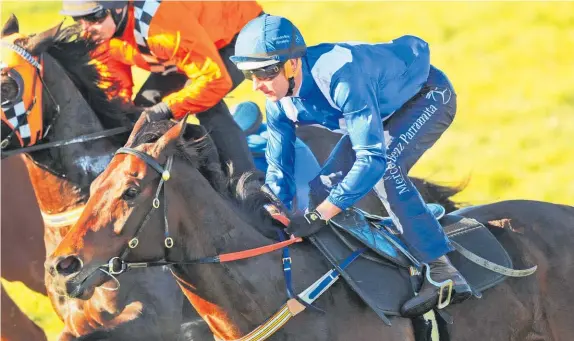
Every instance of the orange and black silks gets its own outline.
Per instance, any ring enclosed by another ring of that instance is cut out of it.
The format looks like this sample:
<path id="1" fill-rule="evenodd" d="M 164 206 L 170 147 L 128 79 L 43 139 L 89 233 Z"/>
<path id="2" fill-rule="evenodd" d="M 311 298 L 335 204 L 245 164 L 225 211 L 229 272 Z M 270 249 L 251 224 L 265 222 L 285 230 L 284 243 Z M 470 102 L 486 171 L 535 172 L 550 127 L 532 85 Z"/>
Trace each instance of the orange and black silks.
<path id="1" fill-rule="evenodd" d="M 193 114 L 207 110 L 220 101 L 230 90 L 232 86 L 231 78 L 219 54 L 218 50 L 228 45 L 247 22 L 256 17 L 263 11 L 261 7 L 256 1 L 233 1 L 221 2 L 213 1 L 175 2 L 148 0 L 135 4 L 129 2 L 126 27 L 121 37 L 113 38 L 93 52 L 94 62 L 103 76 L 102 88 L 107 89 L 109 96 L 120 97 L 127 101 L 132 95 L 133 80 L 130 67 L 134 65 L 152 72 L 163 72 L 172 68 L 187 75 L 191 82 L 180 90 L 164 97 L 162 101 L 167 104 L 176 119 L 183 117 L 187 113 Z"/>

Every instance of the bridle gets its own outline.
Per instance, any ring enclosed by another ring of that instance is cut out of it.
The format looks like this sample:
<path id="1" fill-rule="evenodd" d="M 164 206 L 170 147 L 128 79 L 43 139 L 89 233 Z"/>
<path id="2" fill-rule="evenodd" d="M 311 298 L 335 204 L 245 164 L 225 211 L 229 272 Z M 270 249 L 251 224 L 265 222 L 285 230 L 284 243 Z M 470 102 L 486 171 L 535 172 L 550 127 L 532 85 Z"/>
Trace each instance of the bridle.
<path id="1" fill-rule="evenodd" d="M 145 153 L 132 148 L 123 147 L 117 150 L 115 155 L 122 154 L 127 154 L 135 156 L 142 160 L 149 166 L 158 172 L 161 176 L 151 207 L 143 221 L 138 227 L 134 235 L 130 240 L 119 256 L 111 258 L 106 265 L 102 266 L 107 268 L 107 272 L 112 275 L 119 275 L 129 268 L 167 265 L 166 261 L 168 254 L 168 250 L 174 246 L 174 242 L 169 233 L 168 215 L 167 206 L 167 197 L 164 187 L 164 183 L 170 179 L 171 175 L 170 173 L 173 162 L 173 155 L 169 156 L 165 166 L 165 168 L 152 157 Z M 156 210 L 162 205 L 159 198 L 163 191 L 163 207 L 165 236 L 164 243 L 164 260 L 159 262 L 130 263 L 126 263 L 125 260 L 131 250 L 135 248 L 139 245 L 139 241 L 138 237 L 143 228 Z"/>
<path id="2" fill-rule="evenodd" d="M 124 127 L 114 128 L 94 133 L 59 141 L 56 141 L 34 145 L 38 141 L 46 137 L 57 120 L 61 112 L 60 107 L 45 82 L 43 76 L 43 54 L 36 58 L 22 47 L 5 41 L 0 41 L 0 47 L 10 49 L 21 57 L 35 69 L 33 81 L 32 95 L 29 103 L 24 103 L 23 96 L 25 87 L 24 80 L 20 73 L 14 68 L 1 63 L 0 68 L 0 72 L 6 75 L 14 81 L 18 88 L 15 101 L 7 100 L 2 101 L 1 107 L 6 117 L 6 124 L 12 129 L 10 133 L 1 140 L 0 145 L 2 152 L 2 158 L 13 155 L 32 152 L 51 148 L 58 147 L 95 140 L 128 132 L 132 128 Z M 37 104 L 41 109 L 41 93 L 37 94 L 37 88 L 45 89 L 55 109 L 55 113 L 51 118 L 50 122 L 42 127 L 42 135 L 33 138 L 29 135 L 28 118 Z M 2 151 L 7 147 L 14 136 L 18 136 L 22 147 L 14 150 L 6 151 Z M 37 80 L 41 81 L 41 86 L 37 87 Z"/>
<path id="3" fill-rule="evenodd" d="M 293 238 L 280 242 L 264 246 L 242 251 L 181 261 L 167 261 L 169 250 L 174 246 L 174 242 L 169 233 L 167 198 L 164 183 L 171 178 L 171 171 L 174 155 L 168 157 L 164 167 L 158 161 L 148 154 L 132 148 L 123 147 L 117 150 L 115 155 L 122 154 L 127 154 L 135 156 L 146 163 L 146 165 L 154 169 L 161 177 L 152 202 L 152 206 L 130 240 L 118 256 L 113 257 L 106 263 L 97 268 L 110 275 L 119 275 L 128 270 L 134 268 L 143 268 L 159 266 L 203 264 L 210 263 L 223 263 L 253 257 L 284 248 L 292 244 L 303 241 L 301 238 Z M 126 262 L 125 260 L 131 250 L 135 248 L 139 245 L 139 235 L 153 214 L 161 205 L 160 197 L 163 193 L 163 216 L 165 236 L 164 243 L 164 259 L 158 261 L 142 262 Z"/>
<path id="4" fill-rule="evenodd" d="M 24 103 L 24 79 L 16 69 L 3 64 L 0 67 L 0 72 L 4 73 L 15 82 L 18 88 L 18 92 L 15 101 L 9 99 L 2 101 L 1 106 L 7 121 L 12 126 L 12 130 L 0 143 L 0 148 L 4 149 L 10 144 L 10 140 L 16 135 L 19 135 L 22 146 L 27 146 L 35 143 L 37 139 L 30 136 L 30 129 L 28 126 L 28 117 L 33 110 L 38 101 L 37 89 L 42 87 L 36 87 L 38 78 L 42 85 L 46 90 L 48 96 L 54 105 L 56 112 L 52 117 L 51 121 L 43 128 L 42 139 L 46 136 L 57 119 L 60 113 L 60 108 L 46 84 L 43 78 L 43 54 L 36 58 L 23 48 L 17 45 L 5 41 L 1 41 L 0 46 L 10 49 L 21 57 L 35 69 L 32 90 L 32 94 L 29 103 Z"/>

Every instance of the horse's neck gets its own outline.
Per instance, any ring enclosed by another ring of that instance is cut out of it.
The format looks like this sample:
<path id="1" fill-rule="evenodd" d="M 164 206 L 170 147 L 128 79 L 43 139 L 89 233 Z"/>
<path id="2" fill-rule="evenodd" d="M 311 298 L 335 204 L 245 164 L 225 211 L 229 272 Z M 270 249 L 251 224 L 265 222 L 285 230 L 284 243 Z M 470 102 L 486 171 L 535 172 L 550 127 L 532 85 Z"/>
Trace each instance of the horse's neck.
<path id="1" fill-rule="evenodd" d="M 60 116 L 54 121 L 52 140 L 59 140 L 72 138 L 104 130 L 102 125 L 94 112 L 58 63 L 50 56 L 46 54 L 45 63 L 45 79 L 48 87 L 55 98 L 55 102 L 60 105 Z M 77 143 L 58 149 L 52 155 L 59 158 L 66 175 L 70 180 L 83 187 L 88 186 L 105 168 L 109 162 L 113 153 L 117 148 L 107 138 L 83 143 Z M 49 98 L 44 97 L 44 101 L 49 101 Z"/>
<path id="2" fill-rule="evenodd" d="M 280 266 L 280 253 L 275 252 L 246 260 L 229 263 L 183 267 L 177 274 L 190 285 L 179 284 L 192 304 L 218 337 L 225 340 L 237 338 L 247 333 L 274 313 L 285 301 L 284 295 L 277 295 L 277 290 L 283 283 L 283 276 Z M 180 218 L 178 232 L 185 245 L 185 259 L 191 259 L 244 250 L 272 243 L 249 225 L 236 213 L 237 209 L 216 193 L 206 181 L 188 181 L 174 185 L 186 196 L 175 202 L 170 199 L 169 210 L 185 212 Z"/>
<path id="3" fill-rule="evenodd" d="M 84 204 L 87 200 L 87 194 L 80 188 L 63 178 L 57 176 L 39 166 L 28 156 L 24 156 L 23 160 L 28 170 L 31 183 L 37 199 L 44 223 L 44 241 L 48 256 L 63 238 L 71 226 L 75 223 Z"/>
<path id="4" fill-rule="evenodd" d="M 98 140 L 87 143 L 78 143 L 63 147 L 59 147 L 34 153 L 24 158 L 41 211 L 45 214 L 52 214 L 65 212 L 83 205 L 88 197 L 90 184 L 109 162 L 116 148 L 107 140 Z M 94 113 L 60 65 L 47 53 L 44 60 L 44 79 L 49 92 L 60 107 L 60 114 L 55 120 L 49 135 L 51 141 L 59 141 L 103 130 L 102 126 Z M 54 104 L 45 88 L 43 94 L 43 113 L 54 112 Z M 34 162 L 35 157 L 41 163 L 47 159 L 51 160 L 48 165 L 54 165 L 63 177 L 54 175 Z M 52 117 L 46 117 L 45 120 L 51 121 Z"/>

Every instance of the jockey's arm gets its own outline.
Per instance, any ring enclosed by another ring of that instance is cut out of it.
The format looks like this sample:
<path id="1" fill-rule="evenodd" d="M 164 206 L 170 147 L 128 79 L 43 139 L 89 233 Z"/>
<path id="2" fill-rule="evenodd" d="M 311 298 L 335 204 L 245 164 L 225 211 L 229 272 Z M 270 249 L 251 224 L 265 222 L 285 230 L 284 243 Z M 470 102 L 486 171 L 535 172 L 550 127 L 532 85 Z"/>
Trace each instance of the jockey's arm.
<path id="1" fill-rule="evenodd" d="M 342 110 L 351 142 L 356 155 L 356 159 L 351 169 L 345 177 L 330 193 L 326 200 L 318 206 L 317 210 L 326 221 L 341 211 L 356 203 L 367 194 L 382 177 L 386 169 L 385 143 L 384 142 L 383 127 L 376 98 L 373 87 L 367 84 L 363 84 L 355 78 L 349 77 L 349 79 L 340 79 L 333 83 L 331 92 L 334 103 Z"/>
<path id="2" fill-rule="evenodd" d="M 266 176 L 266 183 L 282 202 L 290 209 L 292 208 L 292 201 L 295 195 L 296 189 L 294 173 L 296 130 L 295 123 L 288 118 L 279 104 L 267 100 L 266 109 L 267 123 L 269 135 L 266 151 L 266 158 L 268 165 Z"/>
<path id="3" fill-rule="evenodd" d="M 91 59 L 90 63 L 95 66 L 100 77 L 98 85 L 106 94 L 109 99 L 119 98 L 126 103 L 131 102 L 131 98 L 133 93 L 133 82 L 131 66 L 125 63 L 121 60 L 114 57 L 113 49 L 115 44 L 122 44 L 118 39 L 113 39 L 97 46 L 90 54 Z"/>
<path id="4" fill-rule="evenodd" d="M 182 30 L 174 33 L 156 33 L 148 41 L 151 50 L 161 59 L 173 61 L 179 69 L 186 74 L 189 80 L 184 88 L 163 98 L 162 102 L 168 106 L 174 118 L 179 119 L 187 113 L 195 114 L 209 109 L 222 100 L 232 87 L 232 80 L 222 60 L 216 47 L 203 27 L 198 23 L 196 19 L 190 16 L 185 23 L 180 23 Z"/>

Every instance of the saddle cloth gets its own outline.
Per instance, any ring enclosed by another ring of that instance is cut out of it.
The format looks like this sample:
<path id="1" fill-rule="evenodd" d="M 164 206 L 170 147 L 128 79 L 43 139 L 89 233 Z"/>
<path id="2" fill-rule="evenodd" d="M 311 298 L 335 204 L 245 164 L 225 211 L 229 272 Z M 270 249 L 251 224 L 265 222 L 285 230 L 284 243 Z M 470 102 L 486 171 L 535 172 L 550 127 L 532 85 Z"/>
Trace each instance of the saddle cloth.
<path id="1" fill-rule="evenodd" d="M 356 293 L 388 324 L 387 316 L 400 316 L 400 308 L 404 302 L 414 296 L 413 284 L 418 288 L 420 276 L 411 277 L 411 262 L 387 237 L 394 239 L 400 247 L 402 243 L 384 228 L 380 228 L 367 220 L 360 210 L 350 209 L 345 211 L 341 218 L 331 223 L 331 227 L 323 229 L 309 238 L 332 265 L 339 269 L 341 275 Z M 475 220 L 449 213 L 439 220 L 449 238 L 479 256 L 497 264 L 511 268 L 512 264 L 510 257 L 502 246 L 485 226 Z M 480 292 L 496 285 L 504 280 L 505 276 L 480 267 L 454 251 L 448 254 L 451 261 L 467 280 L 473 289 Z M 373 235 L 386 234 L 385 238 L 376 238 L 376 252 L 372 248 L 343 271 L 336 265 L 354 250 L 366 247 L 347 230 L 367 231 Z"/>

